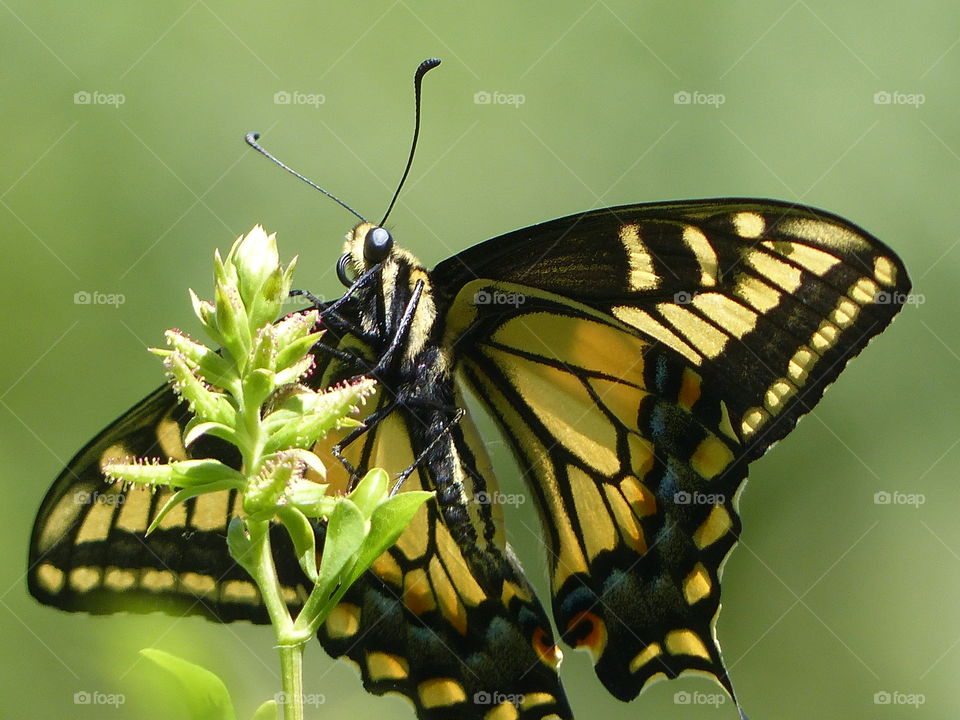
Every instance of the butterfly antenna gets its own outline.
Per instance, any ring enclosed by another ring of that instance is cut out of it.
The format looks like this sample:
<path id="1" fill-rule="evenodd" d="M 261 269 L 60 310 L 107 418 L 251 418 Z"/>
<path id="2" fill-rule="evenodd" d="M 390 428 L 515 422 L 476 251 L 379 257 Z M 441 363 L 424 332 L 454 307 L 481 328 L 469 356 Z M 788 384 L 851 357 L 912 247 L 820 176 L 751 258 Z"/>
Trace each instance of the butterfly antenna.
<path id="1" fill-rule="evenodd" d="M 379 225 L 382 227 L 393 208 L 411 168 L 419 135 L 421 114 L 421 88 L 423 76 L 430 70 L 438 66 L 442 61 L 438 58 L 429 58 L 421 63 L 416 70 L 414 79 L 415 93 L 415 127 L 409 157 L 404 171 L 395 193 Z"/>
<path id="2" fill-rule="evenodd" d="M 260 138 L 260 134 L 256 132 L 250 132 L 245 135 L 245 140 L 247 144 L 280 167 L 330 198 L 361 220 L 361 221 L 368 222 L 364 217 L 343 201 L 307 178 L 284 163 L 270 153 L 257 142 Z"/>

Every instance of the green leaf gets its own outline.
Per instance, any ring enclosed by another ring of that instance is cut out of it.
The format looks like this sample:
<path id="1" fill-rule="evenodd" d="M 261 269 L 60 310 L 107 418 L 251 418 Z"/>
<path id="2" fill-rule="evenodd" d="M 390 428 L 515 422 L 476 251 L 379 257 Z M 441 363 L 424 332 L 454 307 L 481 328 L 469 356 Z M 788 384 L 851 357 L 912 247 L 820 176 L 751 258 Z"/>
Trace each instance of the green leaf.
<path id="1" fill-rule="evenodd" d="M 364 543 L 366 532 L 365 521 L 362 513 L 353 502 L 345 498 L 340 498 L 329 519 L 322 555 L 317 585 L 323 588 L 326 593 L 332 594 L 350 572 L 356 560 L 356 555 Z"/>
<path id="2" fill-rule="evenodd" d="M 392 546 L 408 526 L 421 505 L 435 495 L 433 491 L 406 491 L 396 495 L 378 505 L 370 517 L 370 527 L 358 554 L 356 563 L 346 581 L 347 585 L 351 584 L 384 552 Z"/>
<path id="3" fill-rule="evenodd" d="M 207 332 L 218 344 L 222 344 L 222 339 L 218 331 L 216 324 L 215 306 L 210 302 L 205 300 L 201 300 L 192 289 L 189 289 L 190 298 L 195 313 Z"/>
<path id="4" fill-rule="evenodd" d="M 194 488 L 184 488 L 175 493 L 160 510 L 146 531 L 145 535 L 151 534 L 167 514 L 177 505 L 186 500 L 202 494 L 224 490 L 233 489 L 237 486 L 232 482 L 216 482 L 207 484 Z"/>
<path id="5" fill-rule="evenodd" d="M 279 710 L 277 704 L 274 700 L 268 700 L 257 709 L 252 719 L 253 720 L 279 720 Z"/>
<path id="6" fill-rule="evenodd" d="M 221 393 L 212 391 L 196 376 L 194 367 L 182 353 L 175 351 L 164 360 L 164 365 L 173 383 L 174 390 L 180 397 L 188 402 L 191 411 L 203 420 L 231 424 L 234 418 L 234 409 L 225 395 Z"/>
<path id="7" fill-rule="evenodd" d="M 204 435 L 212 435 L 228 442 L 234 445 L 238 445 L 238 439 L 236 431 L 231 427 L 220 423 L 210 422 L 196 422 L 197 418 L 195 417 L 188 422 L 183 441 L 185 447 L 189 447 L 191 444 Z"/>
<path id="8" fill-rule="evenodd" d="M 215 299 L 217 326 L 223 338 L 224 346 L 235 362 L 238 370 L 242 373 L 246 366 L 249 350 L 252 343 L 252 339 L 244 305 L 236 286 L 222 285 L 218 283 L 215 288 Z"/>
<path id="9" fill-rule="evenodd" d="M 217 675 L 197 665 L 160 650 L 147 648 L 140 651 L 141 655 L 172 675 L 179 687 L 177 694 L 187 707 L 186 720 L 236 720 L 231 700 L 226 687 Z"/>
<path id="10" fill-rule="evenodd" d="M 299 360 L 288 365 L 277 373 L 277 385 L 282 385 L 297 382 L 312 369 L 315 363 L 315 358 L 311 355 L 307 355 Z"/>
<path id="11" fill-rule="evenodd" d="M 348 496 L 358 507 L 366 518 L 370 518 L 375 508 L 386 499 L 388 490 L 389 476 L 382 468 L 375 468 L 367 473 Z"/>
<path id="12" fill-rule="evenodd" d="M 311 582 L 315 583 L 319 580 L 316 556 L 316 538 L 314 528 L 307 517 L 300 511 L 293 507 L 281 507 L 277 513 L 282 524 L 287 531 L 294 545 L 300 565 Z"/>
<path id="13" fill-rule="evenodd" d="M 328 518 L 339 502 L 338 498 L 326 496 L 328 486 L 305 479 L 301 479 L 290 484 L 285 491 L 286 500 L 292 506 L 297 508 L 308 517 L 317 518 Z"/>
<path id="14" fill-rule="evenodd" d="M 229 522 L 227 537 L 228 550 L 232 558 L 237 562 L 254 578 L 258 578 L 258 571 L 255 560 L 251 554 L 253 547 L 253 543 L 249 535 L 246 524 L 241 517 L 236 516 Z"/>
<path id="15" fill-rule="evenodd" d="M 246 407 L 260 407 L 273 391 L 276 387 L 274 374 L 271 370 L 260 368 L 252 371 L 245 375 L 243 382 L 244 403 Z"/>

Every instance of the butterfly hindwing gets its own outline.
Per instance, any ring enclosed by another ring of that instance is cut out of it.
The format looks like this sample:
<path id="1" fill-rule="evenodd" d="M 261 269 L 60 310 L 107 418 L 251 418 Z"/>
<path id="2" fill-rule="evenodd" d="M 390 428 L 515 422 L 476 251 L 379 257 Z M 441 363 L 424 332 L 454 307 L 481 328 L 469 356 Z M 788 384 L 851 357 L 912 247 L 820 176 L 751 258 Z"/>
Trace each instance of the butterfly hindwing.
<path id="1" fill-rule="evenodd" d="M 489 494 L 496 490 L 486 454 L 468 415 L 441 436 L 441 444 L 450 443 L 408 476 L 399 491 L 438 488 L 434 474 L 460 478 L 464 493 L 471 499 L 469 525 L 478 531 L 469 541 L 443 517 L 441 505 L 432 500 L 422 507 L 394 546 L 374 562 L 370 570 L 353 585 L 319 631 L 320 642 L 333 657 L 347 656 L 360 667 L 365 689 L 374 693 L 398 692 L 412 701 L 421 720 L 519 718 L 572 717 L 557 672 L 561 655 L 552 638 L 549 621 L 504 538 L 499 506 L 474 502 L 479 481 Z M 395 476 L 412 466 L 425 449 L 416 442 L 423 432 L 409 426 L 414 420 L 400 411 L 393 411 L 345 449 L 344 456 L 361 474 L 369 467 L 384 467 Z M 350 482 L 342 466 L 330 466 L 327 479 L 333 487 Z M 380 396 L 371 402 L 372 408 L 382 409 L 384 398 Z M 334 433 L 324 441 L 330 445 L 340 440 Z M 458 461 L 468 472 L 462 477 Z"/>

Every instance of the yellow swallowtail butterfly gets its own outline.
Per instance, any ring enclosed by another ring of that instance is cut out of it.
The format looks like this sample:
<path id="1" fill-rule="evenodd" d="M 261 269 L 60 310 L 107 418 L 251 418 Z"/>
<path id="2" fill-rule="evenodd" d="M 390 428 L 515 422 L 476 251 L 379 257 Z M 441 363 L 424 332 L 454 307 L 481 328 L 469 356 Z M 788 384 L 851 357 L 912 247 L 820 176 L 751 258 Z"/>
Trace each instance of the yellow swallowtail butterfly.
<path id="1" fill-rule="evenodd" d="M 546 613 L 506 542 L 494 475 L 482 441 L 465 409 L 464 393 L 472 393 L 495 419 L 512 448 L 540 510 L 548 555 L 553 618 L 560 640 L 592 652 L 599 679 L 615 697 L 629 701 L 655 679 L 700 670 L 734 694 L 713 632 L 720 601 L 720 569 L 741 530 L 735 502 L 750 463 L 790 431 L 847 364 L 894 317 L 911 286 L 902 263 L 886 245 L 852 223 L 820 210 L 767 200 L 709 199 L 610 207 L 552 220 L 486 241 L 427 270 L 379 224 L 362 221 L 348 234 L 339 270 L 349 289 L 338 302 L 321 304 L 327 333 L 316 349 L 315 384 L 327 385 L 363 372 L 377 377 L 379 389 L 362 433 L 328 439 L 344 460 L 332 466 L 329 479 L 346 487 L 369 467 L 382 466 L 398 474 L 399 490 L 435 488 L 439 501 L 423 507 L 406 533 L 345 596 L 318 634 L 328 653 L 357 661 L 368 691 L 403 693 L 423 720 L 572 717 L 557 672 L 561 654 Z M 223 535 L 239 504 L 233 492 L 202 496 L 171 513 L 148 539 L 141 535 L 167 497 L 103 484 L 101 461 L 119 456 L 214 456 L 237 463 L 219 441 L 207 437 L 188 453 L 180 440 L 188 414 L 166 387 L 152 394 L 98 436 L 72 460 L 43 500 L 30 547 L 29 588 L 37 600 L 69 611 L 107 612 L 139 600 L 141 610 L 200 613 L 219 620 L 267 621 L 256 589 L 227 553 Z M 304 580 L 283 535 L 275 535 L 280 576 L 290 606 L 302 603 Z"/>

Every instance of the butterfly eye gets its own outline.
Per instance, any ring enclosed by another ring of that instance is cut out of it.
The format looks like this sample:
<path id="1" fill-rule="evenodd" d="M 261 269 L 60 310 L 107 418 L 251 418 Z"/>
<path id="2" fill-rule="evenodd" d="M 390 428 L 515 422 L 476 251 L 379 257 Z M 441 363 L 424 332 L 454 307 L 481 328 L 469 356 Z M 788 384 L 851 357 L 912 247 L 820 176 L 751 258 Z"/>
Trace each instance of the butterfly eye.
<path id="1" fill-rule="evenodd" d="M 381 227 L 374 227 L 367 232 L 364 242 L 364 260 L 369 264 L 375 264 L 383 261 L 389 254 L 393 246 L 393 240 L 392 236 L 388 231 Z"/>

